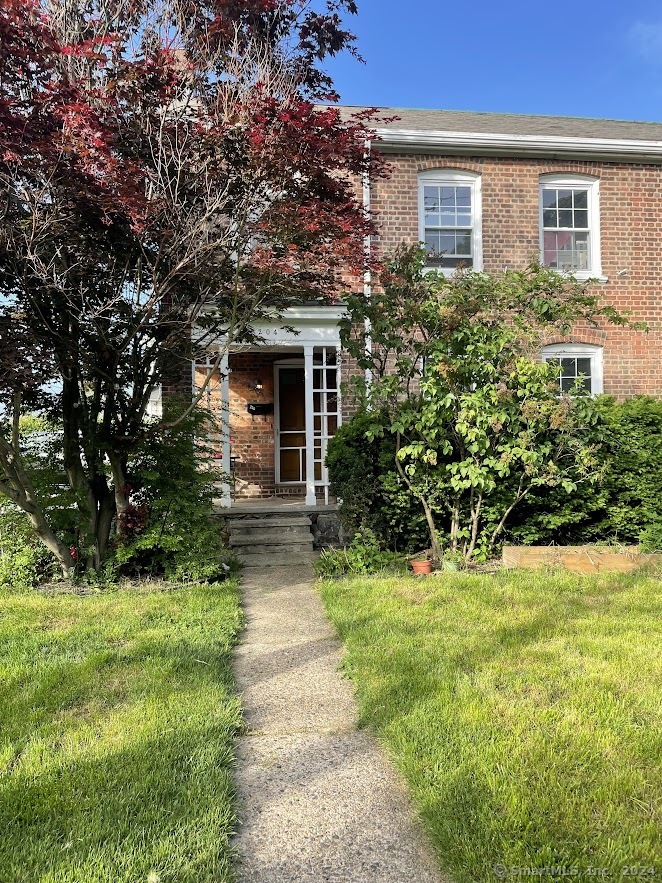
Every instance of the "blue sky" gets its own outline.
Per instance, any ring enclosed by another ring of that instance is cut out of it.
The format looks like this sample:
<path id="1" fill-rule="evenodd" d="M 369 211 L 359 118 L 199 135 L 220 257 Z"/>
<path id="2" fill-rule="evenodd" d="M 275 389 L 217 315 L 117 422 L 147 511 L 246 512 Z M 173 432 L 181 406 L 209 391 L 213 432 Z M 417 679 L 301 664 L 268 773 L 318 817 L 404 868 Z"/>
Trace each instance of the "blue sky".
<path id="1" fill-rule="evenodd" d="M 590 0 L 527 2 L 488 2 L 484 0 L 359 0 L 359 15 L 350 20 L 365 66 L 348 57 L 331 60 L 327 67 L 335 81 L 343 103 L 650 120 L 662 121 L 662 2 L 597 2 Z"/>

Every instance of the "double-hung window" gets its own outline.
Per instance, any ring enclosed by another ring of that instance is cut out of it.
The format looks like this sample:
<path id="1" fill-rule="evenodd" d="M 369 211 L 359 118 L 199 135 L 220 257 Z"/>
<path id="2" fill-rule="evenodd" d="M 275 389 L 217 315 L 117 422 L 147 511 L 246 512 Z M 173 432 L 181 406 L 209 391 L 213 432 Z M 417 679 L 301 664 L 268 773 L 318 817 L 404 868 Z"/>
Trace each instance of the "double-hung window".
<path id="1" fill-rule="evenodd" d="M 542 176 L 540 183 L 540 220 L 541 260 L 543 264 L 560 272 L 574 275 L 579 279 L 601 276 L 599 206 L 598 180 L 579 176 Z"/>
<path id="2" fill-rule="evenodd" d="M 450 273 L 460 265 L 475 269 L 482 270 L 480 179 L 478 175 L 465 172 L 434 170 L 419 174 L 419 238 L 424 245 L 428 267 Z"/>
<path id="3" fill-rule="evenodd" d="M 561 394 L 571 393 L 578 386 L 590 395 L 597 395 L 603 393 L 603 351 L 601 347 L 587 344 L 556 344 L 543 348 L 542 359 L 559 367 L 558 379 Z"/>

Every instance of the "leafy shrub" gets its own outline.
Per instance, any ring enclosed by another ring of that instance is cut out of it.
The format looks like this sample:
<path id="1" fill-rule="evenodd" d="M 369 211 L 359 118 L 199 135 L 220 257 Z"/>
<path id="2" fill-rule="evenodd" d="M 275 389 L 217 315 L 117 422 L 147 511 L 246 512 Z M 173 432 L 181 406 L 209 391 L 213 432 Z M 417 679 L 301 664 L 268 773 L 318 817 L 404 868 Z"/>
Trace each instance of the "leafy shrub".
<path id="1" fill-rule="evenodd" d="M 599 485 L 578 484 L 575 492 L 568 495 L 554 488 L 532 494 L 514 513 L 506 538 L 511 542 L 529 544 L 553 542 L 563 544 L 600 541 L 613 539 L 625 543 L 637 543 L 644 532 L 655 530 L 662 521 L 662 401 L 646 397 L 636 397 L 620 403 L 607 396 L 598 401 L 600 424 L 593 429 L 601 441 L 601 455 L 607 466 L 604 478 Z"/>
<path id="2" fill-rule="evenodd" d="M 366 433 L 375 422 L 375 416 L 360 411 L 349 421 L 341 426 L 329 444 L 326 460 L 332 492 L 341 500 L 339 515 L 344 526 L 350 534 L 367 529 L 373 534 L 380 548 L 404 552 L 415 551 L 426 545 L 427 529 L 419 504 L 412 497 L 395 469 L 395 438 L 385 430 L 383 437 L 368 440 Z"/>
<path id="3" fill-rule="evenodd" d="M 372 574 L 387 570 L 399 570 L 404 568 L 404 558 L 402 554 L 382 550 L 375 534 L 367 528 L 361 528 L 355 534 L 349 546 L 344 549 L 332 549 L 323 551 L 315 564 L 315 569 L 318 576 L 325 578 L 341 576 L 349 574 Z"/>
<path id="4" fill-rule="evenodd" d="M 18 590 L 23 590 L 31 588 L 40 582 L 56 577 L 59 571 L 55 557 L 40 543 L 36 539 L 30 524 L 25 514 L 9 503 L 1 503 L 0 508 L 0 587 Z"/>
<path id="5" fill-rule="evenodd" d="M 220 547 L 220 527 L 211 515 L 215 481 L 218 477 L 205 459 L 205 450 L 199 443 L 205 431 L 205 414 L 194 414 L 189 420 L 174 430 L 152 436 L 132 465 L 130 507 L 124 518 L 124 537 L 116 544 L 110 565 L 115 571 L 128 576 L 147 575 L 180 582 L 218 582 L 238 569 L 238 562 L 231 552 Z"/>

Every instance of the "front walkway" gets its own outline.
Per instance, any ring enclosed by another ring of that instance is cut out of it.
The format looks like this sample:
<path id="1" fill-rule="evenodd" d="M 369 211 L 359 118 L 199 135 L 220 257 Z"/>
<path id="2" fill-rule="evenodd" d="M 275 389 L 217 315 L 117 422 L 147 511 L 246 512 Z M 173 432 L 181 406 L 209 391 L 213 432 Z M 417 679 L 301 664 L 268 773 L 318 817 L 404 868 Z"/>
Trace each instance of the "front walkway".
<path id="1" fill-rule="evenodd" d="M 248 628 L 236 655 L 235 674 L 243 698 L 248 728 L 238 747 L 237 781 L 241 824 L 235 844 L 239 854 L 238 880 L 242 883 L 442 883 L 439 873 L 414 819 L 404 787 L 368 732 L 354 729 L 357 713 L 351 684 L 338 671 L 342 651 L 313 586 L 310 568 L 273 568 L 251 572 L 244 583 L 244 602 Z"/>

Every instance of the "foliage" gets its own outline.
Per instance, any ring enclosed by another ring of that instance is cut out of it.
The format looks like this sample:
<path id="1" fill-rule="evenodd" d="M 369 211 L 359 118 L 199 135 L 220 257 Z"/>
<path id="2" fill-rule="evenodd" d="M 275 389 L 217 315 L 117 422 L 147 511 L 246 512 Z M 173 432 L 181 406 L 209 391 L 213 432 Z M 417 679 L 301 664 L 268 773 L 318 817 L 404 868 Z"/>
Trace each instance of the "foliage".
<path id="1" fill-rule="evenodd" d="M 0 700 L 0 877 L 13 883 L 51 880 L 60 883 L 132 883 L 155 880 L 183 883 L 229 883 L 233 880 L 231 838 L 235 825 L 232 761 L 236 735 L 241 727 L 241 709 L 232 680 L 231 655 L 242 621 L 236 580 L 219 585 L 175 587 L 143 581 L 121 588 L 80 592 L 61 582 L 59 591 L 4 594 L 0 602 L 0 670 L 4 675 Z"/>
<path id="2" fill-rule="evenodd" d="M 527 870 L 527 879 L 548 877 L 550 865 L 564 866 L 579 879 L 590 876 L 589 868 L 605 868 L 605 877 L 621 879 L 623 867 L 656 865 L 660 852 L 660 743 L 658 726 L 662 668 L 659 578 L 616 574 L 583 577 L 572 574 L 504 570 L 497 574 L 439 574 L 425 580 L 401 577 L 362 577 L 324 582 L 321 590 L 329 614 L 346 646 L 344 670 L 355 682 L 362 724 L 370 727 L 384 744 L 408 783 L 418 811 L 448 878 L 460 883 L 484 883 L 495 878 L 494 866 Z"/>
<path id="3" fill-rule="evenodd" d="M 132 483 L 128 490 L 129 506 L 124 516 L 127 520 L 123 530 L 119 532 L 108 565 L 123 575 L 147 575 L 175 581 L 196 582 L 214 582 L 222 580 L 238 569 L 236 558 L 230 551 L 221 549 L 219 524 L 212 519 L 212 502 L 218 475 L 210 465 L 204 443 L 205 432 L 210 427 L 209 416 L 199 410 L 173 429 L 154 433 L 132 464 L 130 479 Z"/>
<path id="4" fill-rule="evenodd" d="M 388 431 L 384 414 L 384 432 L 369 439 L 367 433 L 377 420 L 377 416 L 360 411 L 338 429 L 337 433 L 329 442 L 326 460 L 332 492 L 342 501 L 338 514 L 350 534 L 366 529 L 374 534 L 381 548 L 407 552 L 419 549 L 426 540 L 426 525 L 419 507 L 395 468 L 395 436 Z"/>
<path id="5" fill-rule="evenodd" d="M 369 300 L 357 296 L 350 299 L 350 313 L 343 330 L 345 346 L 373 376 L 369 388 L 357 377 L 360 398 L 369 403 L 372 413 L 380 416 L 368 433 L 369 437 L 384 435 L 382 413 L 387 412 L 391 431 L 396 437 L 395 467 L 425 512 L 434 558 L 442 557 L 437 511 L 446 508 L 450 551 L 461 550 L 466 562 L 491 554 L 512 511 L 536 488 L 556 488 L 572 494 L 580 483 L 597 481 L 601 469 L 592 430 L 600 420 L 593 400 L 573 389 L 573 394 L 559 396 L 555 367 L 534 357 L 543 334 L 566 333 L 574 322 L 606 320 L 621 324 L 627 321 L 581 286 L 540 265 L 494 275 L 458 270 L 449 280 L 437 273 L 423 274 L 424 253 L 417 249 L 399 250 L 382 277 L 382 290 Z"/>
<path id="6" fill-rule="evenodd" d="M 359 528 L 348 547 L 341 549 L 335 549 L 323 550 L 314 566 L 318 576 L 326 578 L 355 574 L 373 574 L 381 571 L 402 569 L 404 565 L 404 557 L 400 554 L 382 550 L 375 534 L 369 528 Z"/>
<path id="7" fill-rule="evenodd" d="M 151 427 L 145 416 L 152 392 L 190 376 L 191 358 L 211 359 L 214 377 L 230 344 L 255 341 L 254 324 L 300 301 L 326 302 L 337 294 L 343 269 L 364 272 L 369 262 L 363 243 L 373 227 L 356 196 L 353 179 L 382 172 L 382 163 L 375 152 L 365 152 L 371 113 L 344 119 L 337 108 L 319 106 L 320 99 L 334 98 L 323 60 L 353 46 L 353 37 L 343 26 L 342 13 L 356 13 L 355 0 L 214 0 L 193 4 L 161 0 L 86 3 L 82 0 L 7 0 L 0 13 L 0 179 L 3 195 L 0 240 L 0 493 L 26 512 L 38 537 L 56 556 L 65 575 L 74 568 L 69 543 L 45 511 L 15 430 L 19 413 L 34 409 L 61 428 L 64 474 L 80 511 L 79 530 L 88 568 L 101 568 L 114 522 L 122 532 L 127 521 L 128 462 L 150 437 Z"/>
<path id="8" fill-rule="evenodd" d="M 43 580 L 55 575 L 57 564 L 56 560 L 43 545 L 37 542 L 25 514 L 9 503 L 0 503 L 0 589 L 26 590 Z"/>
<path id="9" fill-rule="evenodd" d="M 620 403 L 602 396 L 596 403 L 602 444 L 601 457 L 605 466 L 604 478 L 599 485 L 579 485 L 571 495 L 553 488 L 531 494 L 514 516 L 507 533 L 509 542 L 529 544 L 554 542 L 564 544 L 599 541 L 612 539 L 623 543 L 636 543 L 645 536 L 650 538 L 662 520 L 662 401 L 645 397 L 636 397 Z"/>

